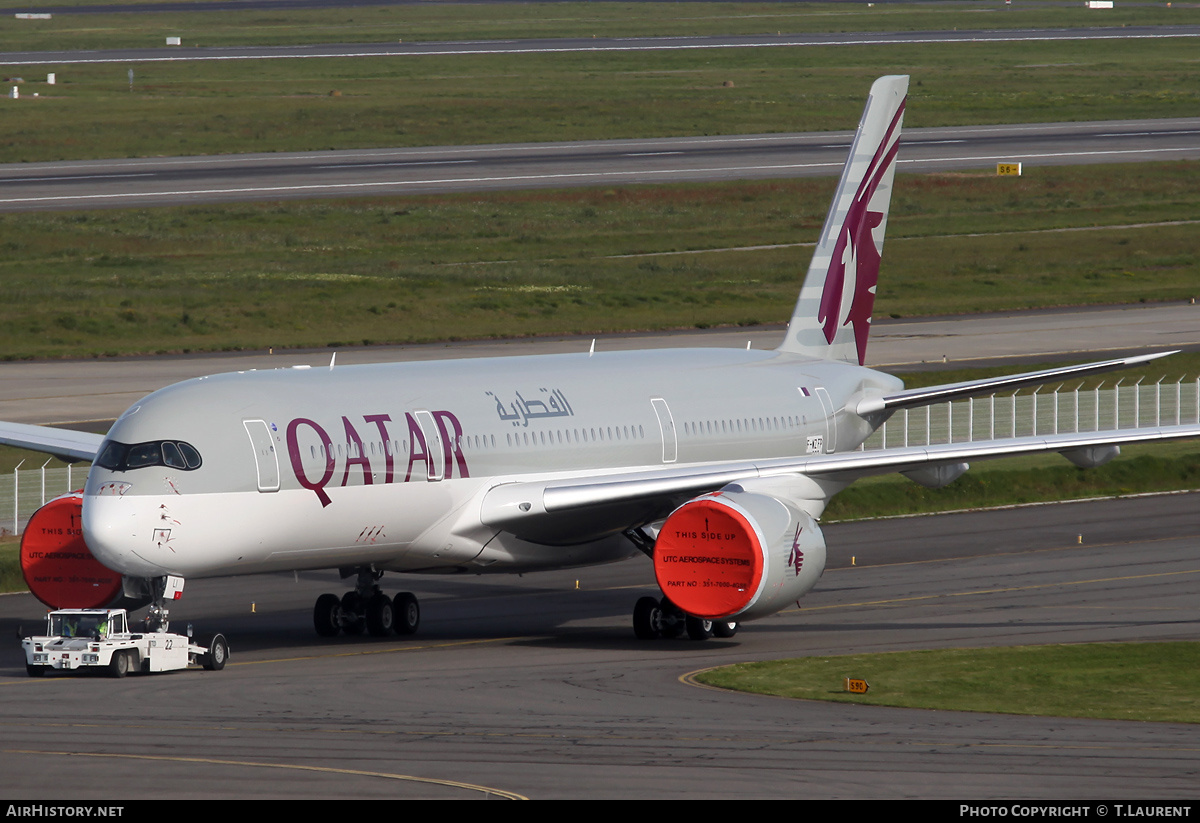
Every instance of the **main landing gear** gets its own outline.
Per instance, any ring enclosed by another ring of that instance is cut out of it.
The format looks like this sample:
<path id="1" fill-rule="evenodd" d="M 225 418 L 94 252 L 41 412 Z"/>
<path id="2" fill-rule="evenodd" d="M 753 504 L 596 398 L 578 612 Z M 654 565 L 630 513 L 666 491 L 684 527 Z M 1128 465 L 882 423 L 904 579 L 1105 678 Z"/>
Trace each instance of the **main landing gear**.
<path id="1" fill-rule="evenodd" d="M 686 614 L 665 597 L 658 599 L 651 597 L 643 597 L 638 600 L 633 611 L 633 626 L 635 634 L 639 639 L 648 640 L 660 638 L 676 638 L 686 633 L 691 640 L 705 640 L 711 637 L 730 638 L 736 634 L 739 624 L 735 621 L 713 621 Z"/>
<path id="2" fill-rule="evenodd" d="M 737 633 L 738 625 L 737 621 L 713 621 L 686 614 L 664 595 L 660 600 L 653 597 L 642 597 L 636 602 L 633 613 L 633 629 L 638 639 L 676 638 L 686 633 L 690 639 L 701 641 L 712 637 L 731 638 Z M 653 560 L 656 535 L 645 527 L 627 529 L 623 534 L 642 552 Z"/>
<path id="3" fill-rule="evenodd" d="M 318 598 L 314 607 L 314 628 L 321 637 L 335 637 L 340 631 L 353 636 L 361 635 L 364 630 L 372 636 L 381 637 L 393 634 L 412 635 L 417 631 L 420 621 L 420 610 L 417 598 L 412 593 L 402 592 L 392 599 L 382 592 L 376 582 L 383 574 L 372 569 L 360 569 L 356 588 L 340 597 L 334 594 L 323 594 Z"/>

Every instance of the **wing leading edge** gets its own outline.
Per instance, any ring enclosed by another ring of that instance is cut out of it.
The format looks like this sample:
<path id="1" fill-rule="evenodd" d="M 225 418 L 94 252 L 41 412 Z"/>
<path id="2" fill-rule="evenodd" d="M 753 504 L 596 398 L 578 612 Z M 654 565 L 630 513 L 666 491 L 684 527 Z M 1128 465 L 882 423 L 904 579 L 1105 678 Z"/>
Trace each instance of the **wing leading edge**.
<path id="1" fill-rule="evenodd" d="M 1090 451 L 1133 443 L 1167 442 L 1200 437 L 1200 423 L 1175 426 L 1037 436 L 904 448 L 713 464 L 700 464 L 587 478 L 507 483 L 494 487 L 485 495 L 480 515 L 486 525 L 519 534 L 534 526 L 540 518 L 597 507 L 617 507 L 636 504 L 636 510 L 643 513 L 650 503 L 657 502 L 663 517 L 683 498 L 718 490 L 728 485 L 753 480 L 804 476 L 844 484 L 865 476 L 916 470 L 974 460 L 1057 452 L 1075 461 Z"/>
<path id="2" fill-rule="evenodd" d="M 0 422 L 0 444 L 13 446 L 51 455 L 70 462 L 94 460 L 104 439 L 103 435 L 92 433 L 27 424 Z"/>

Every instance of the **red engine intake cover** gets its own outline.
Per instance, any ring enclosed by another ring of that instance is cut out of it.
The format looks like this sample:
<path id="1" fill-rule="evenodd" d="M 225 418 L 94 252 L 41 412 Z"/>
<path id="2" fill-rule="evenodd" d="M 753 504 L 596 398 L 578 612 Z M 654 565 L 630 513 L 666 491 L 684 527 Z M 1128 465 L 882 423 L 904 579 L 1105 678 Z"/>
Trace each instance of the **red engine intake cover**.
<path id="1" fill-rule="evenodd" d="M 76 492 L 53 499 L 35 512 L 22 535 L 20 557 L 22 572 L 31 592 L 44 604 L 52 609 L 73 608 L 104 608 L 117 601 L 122 595 L 122 575 L 106 568 L 94 558 L 84 541 L 81 526 L 82 492 Z"/>
<path id="2" fill-rule="evenodd" d="M 764 551 L 753 525 L 739 512 L 721 502 L 718 497 L 695 499 L 677 510 L 668 518 L 659 534 L 654 556 L 656 578 L 663 592 L 682 610 L 698 617 L 717 618 L 737 613 L 753 600 L 760 587 L 764 568 Z"/>

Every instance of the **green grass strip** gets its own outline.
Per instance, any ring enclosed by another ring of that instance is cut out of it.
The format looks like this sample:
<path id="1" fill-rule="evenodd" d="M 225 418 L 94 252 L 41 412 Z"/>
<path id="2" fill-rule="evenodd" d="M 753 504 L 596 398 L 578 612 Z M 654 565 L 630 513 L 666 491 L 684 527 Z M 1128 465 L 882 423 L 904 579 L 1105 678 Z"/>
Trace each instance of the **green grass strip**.
<path id="1" fill-rule="evenodd" d="M 857 122 L 871 81 L 885 73 L 911 74 L 906 127 L 1193 116 L 1200 104 L 1200 64 L 1194 39 L 934 44 L 575 53 L 84 64 L 21 66 L 21 98 L 4 103 L 8 116 L 0 119 L 0 163 L 67 159 L 652 137 L 850 129 Z M 56 86 L 44 83 L 49 72 L 57 74 Z"/>
<path id="2" fill-rule="evenodd" d="M 1200 642 L 1125 643 L 940 650 L 808 658 L 730 666 L 699 673 L 697 681 L 727 689 L 794 698 L 901 707 L 1045 716 L 1193 723 L 1200 722 L 1200 683 L 1194 675 L 1200 663 Z M 865 696 L 844 691 L 844 678 L 866 679 L 871 687 Z"/>
<path id="3" fill-rule="evenodd" d="M 795 244 L 815 241 L 836 183 L 832 178 L 660 186 L 0 215 L 0 359 L 351 345 L 783 323 L 789 318 L 812 250 Z M 899 175 L 875 311 L 877 317 L 952 314 L 1059 306 L 1191 299 L 1200 283 L 1200 255 L 1195 242 L 1200 216 L 1200 162 L 1030 169 L 1021 179 L 979 174 Z"/>
<path id="4" fill-rule="evenodd" d="M 1180 444 L 1123 446 L 1122 455 L 1100 468 L 1078 469 L 1057 454 L 972 462 L 970 471 L 942 489 L 928 489 L 895 474 L 860 480 L 835 496 L 823 514 L 823 522 L 950 511 L 1172 491 L 1200 489 L 1200 444 L 1193 441 Z"/>
<path id="5" fill-rule="evenodd" d="M 19 555 L 19 539 L 11 536 L 0 537 L 0 593 L 27 591 L 28 587 L 25 582 L 20 568 Z"/>

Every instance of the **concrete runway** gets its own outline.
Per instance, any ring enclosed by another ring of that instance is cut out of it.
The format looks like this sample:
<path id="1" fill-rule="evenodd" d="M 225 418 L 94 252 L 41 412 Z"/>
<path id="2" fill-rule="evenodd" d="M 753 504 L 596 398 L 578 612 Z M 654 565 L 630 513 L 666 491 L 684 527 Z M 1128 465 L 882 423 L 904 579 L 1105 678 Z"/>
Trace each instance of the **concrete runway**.
<path id="1" fill-rule="evenodd" d="M 529 54 L 799 47 L 923 45 L 957 43 L 1053 41 L 1104 41 L 1118 39 L 1172 39 L 1200 37 L 1200 26 L 1190 25 L 1140 26 L 904 32 L 850 32 L 761 35 L 714 35 L 642 37 L 605 37 L 463 41 L 424 41 L 405 43 L 316 44 L 283 46 L 193 47 L 189 46 L 81 51 L 0 52 L 0 66 L 52 66 L 97 63 L 125 63 L 381 57 L 416 57 L 438 55 Z"/>
<path id="2" fill-rule="evenodd" d="M 834 132 L 384 149 L 8 164 L 0 165 L 0 212 L 79 208 L 150 206 L 340 196 L 371 196 L 773 178 L 837 175 L 843 167 L 853 131 Z M 898 160 L 901 171 L 924 172 L 995 168 L 996 162 L 1020 162 L 1032 169 L 1036 166 L 1200 159 L 1200 118 L 928 128 L 905 131 Z"/>
<path id="3" fill-rule="evenodd" d="M 746 627 L 733 640 L 636 642 L 628 615 L 635 598 L 654 589 L 648 561 L 520 578 L 431 579 L 387 577 L 387 588 L 409 587 L 423 599 L 423 628 L 415 640 L 316 639 L 310 627 L 311 603 L 320 592 L 342 590 L 333 573 L 191 582 L 174 616 L 229 635 L 235 656 L 223 673 L 193 671 L 126 678 L 26 678 L 15 642 L 0 645 L 1 794 L 11 799 L 126 799 L 151 796 L 150 783 L 161 780 L 163 796 L 184 798 L 472 798 L 493 792 L 535 798 L 717 798 L 1194 799 L 1200 756 L 1195 726 L 921 711 L 795 701 L 709 691 L 680 681 L 687 672 L 733 662 L 808 655 L 969 646 L 1200 638 L 1200 534 L 1194 494 L 828 526 L 830 570 L 801 606 Z M 34 618 L 41 609 L 27 595 L 0 597 L 0 631 L 11 638 L 16 620 Z"/>

